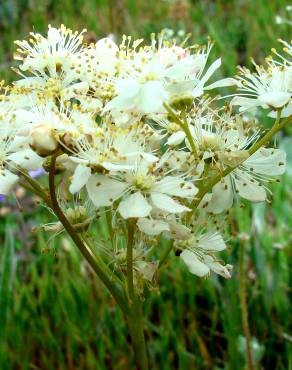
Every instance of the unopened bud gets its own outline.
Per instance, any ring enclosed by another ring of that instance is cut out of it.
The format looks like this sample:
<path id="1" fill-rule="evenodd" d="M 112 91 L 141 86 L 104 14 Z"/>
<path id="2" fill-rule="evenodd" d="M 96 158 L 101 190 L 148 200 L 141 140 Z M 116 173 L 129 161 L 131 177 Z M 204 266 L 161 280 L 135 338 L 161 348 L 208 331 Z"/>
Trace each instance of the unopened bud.
<path id="1" fill-rule="evenodd" d="M 186 96 L 179 96 L 172 99 L 169 105 L 170 105 L 171 108 L 181 111 L 181 110 L 186 111 L 187 111 L 192 108 L 193 104 L 193 97 L 189 95 L 184 95 Z"/>
<path id="2" fill-rule="evenodd" d="M 58 142 L 54 136 L 53 131 L 51 127 L 47 125 L 40 124 L 35 126 L 34 126 L 30 133 L 31 138 L 30 147 L 40 156 L 45 157 L 50 155 L 56 150 L 58 146 Z"/>

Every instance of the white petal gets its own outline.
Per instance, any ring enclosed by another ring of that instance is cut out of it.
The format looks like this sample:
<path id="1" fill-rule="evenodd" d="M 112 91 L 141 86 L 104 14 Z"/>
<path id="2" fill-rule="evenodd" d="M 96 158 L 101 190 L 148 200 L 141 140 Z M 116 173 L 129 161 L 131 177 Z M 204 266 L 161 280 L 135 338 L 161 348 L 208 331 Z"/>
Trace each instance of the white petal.
<path id="1" fill-rule="evenodd" d="M 279 91 L 271 91 L 273 92 L 268 92 L 259 96 L 259 100 L 262 105 L 266 105 L 270 106 L 274 108 L 278 108 L 282 107 L 288 103 L 291 97 L 291 93 Z"/>
<path id="2" fill-rule="evenodd" d="M 103 161 L 102 165 L 106 170 L 111 171 L 117 171 L 130 170 L 136 167 L 133 165 L 114 164 L 113 163 L 105 162 L 104 163 Z"/>
<path id="3" fill-rule="evenodd" d="M 43 88 L 45 85 L 45 79 L 44 79 L 40 77 L 26 77 L 26 78 L 18 80 L 14 82 L 14 85 L 22 87 L 22 86 L 25 87 L 29 88 L 30 87 L 39 87 Z"/>
<path id="4" fill-rule="evenodd" d="M 238 81 L 236 79 L 232 78 L 226 78 L 219 80 L 214 83 L 213 83 L 209 85 L 204 88 L 206 90 L 210 90 L 215 88 L 231 86 L 238 85 Z"/>
<path id="5" fill-rule="evenodd" d="M 265 187 L 261 186 L 259 182 L 253 179 L 251 179 L 244 173 L 240 172 L 240 176 L 236 177 L 233 178 L 235 183 L 235 187 L 241 197 L 253 202 L 261 202 L 266 200 L 266 194 Z"/>
<path id="6" fill-rule="evenodd" d="M 185 211 L 190 211 L 190 209 L 176 202 L 170 197 L 167 195 L 159 193 L 151 193 L 151 198 L 152 202 L 155 206 L 156 207 L 161 210 L 172 213 L 181 213 Z"/>
<path id="7" fill-rule="evenodd" d="M 191 230 L 188 228 L 186 226 L 174 221 L 170 221 L 168 222 L 170 229 L 169 233 L 167 233 L 167 236 L 172 239 L 179 240 L 186 240 L 190 239 L 191 235 Z"/>
<path id="8" fill-rule="evenodd" d="M 116 87 L 116 90 L 119 95 L 123 95 L 125 98 L 126 99 L 133 98 L 139 93 L 141 86 L 134 78 L 130 78 L 123 80 L 118 80 L 115 87 Z"/>
<path id="9" fill-rule="evenodd" d="M 113 202 L 121 196 L 127 187 L 127 185 L 121 182 L 102 175 L 92 175 L 89 179 L 86 185 L 87 191 L 90 198 L 93 203 L 96 207 L 110 206 Z"/>
<path id="10" fill-rule="evenodd" d="M 225 249 L 226 249 L 226 245 L 221 235 L 217 232 L 213 233 L 210 233 L 212 232 L 201 235 L 198 242 L 199 247 L 209 251 L 221 251 Z"/>
<path id="11" fill-rule="evenodd" d="M 50 27 L 48 31 L 48 39 L 50 43 L 54 45 L 61 41 L 61 37 L 60 33 L 56 28 Z"/>
<path id="12" fill-rule="evenodd" d="M 180 256 L 188 268 L 191 273 L 200 277 L 203 277 L 209 274 L 210 270 L 210 268 L 204 263 L 200 261 L 194 253 L 188 250 L 184 250 L 180 255 Z"/>
<path id="13" fill-rule="evenodd" d="M 214 258 L 208 255 L 205 255 L 204 257 L 204 261 L 209 267 L 212 271 L 225 278 L 231 278 L 230 272 L 229 272 L 232 268 L 232 266 L 227 264 L 228 265 L 223 266 L 222 264 L 215 260 L 214 259 Z"/>
<path id="14" fill-rule="evenodd" d="M 78 97 L 78 99 L 82 108 L 86 110 L 93 111 L 100 111 L 100 110 L 102 107 L 102 101 L 96 98 L 91 97 L 90 99 L 88 98 L 86 98 Z"/>
<path id="15" fill-rule="evenodd" d="M 139 154 L 142 158 L 151 163 L 157 162 L 159 159 L 158 157 L 153 155 L 150 153 L 139 152 Z"/>
<path id="16" fill-rule="evenodd" d="M 169 229 L 169 227 L 168 223 L 165 222 L 160 220 L 154 220 L 146 218 L 139 218 L 138 222 L 137 223 L 138 228 L 143 232 L 148 235 L 159 235 L 161 232 L 170 230 Z"/>
<path id="17" fill-rule="evenodd" d="M 287 106 L 282 109 L 281 114 L 281 118 L 285 118 L 291 115 L 292 115 L 292 105 L 290 102 Z M 277 116 L 277 112 L 275 111 L 271 111 L 268 115 L 269 117 L 276 118 Z"/>
<path id="18" fill-rule="evenodd" d="M 118 210 L 123 218 L 125 219 L 132 218 L 140 218 L 147 217 L 150 213 L 152 208 L 149 204 L 145 198 L 140 192 L 135 192 L 137 193 L 132 194 L 129 196 L 119 204 Z"/>
<path id="19" fill-rule="evenodd" d="M 34 151 L 30 149 L 26 149 L 26 150 L 19 151 L 11 154 L 7 158 L 12 161 L 18 166 L 25 169 L 30 170 L 35 170 L 41 167 L 44 159 L 37 155 Z"/>
<path id="20" fill-rule="evenodd" d="M 97 41 L 96 45 L 96 49 L 97 53 L 103 54 L 103 55 L 107 54 L 113 56 L 119 51 L 119 49 L 118 47 L 112 39 L 108 37 L 104 38 L 103 38 Z"/>
<path id="21" fill-rule="evenodd" d="M 9 171 L 7 170 L 1 170 L 0 173 L 0 194 L 4 195 L 8 195 L 12 188 L 16 183 L 18 180 L 18 176 L 17 176 Z"/>
<path id="22" fill-rule="evenodd" d="M 190 182 L 181 180 L 181 179 L 177 177 L 167 176 L 155 184 L 153 190 L 162 193 L 173 196 L 176 196 L 186 198 L 194 196 L 198 191 L 198 189 Z"/>
<path id="23" fill-rule="evenodd" d="M 201 80 L 200 83 L 201 86 L 205 86 L 204 85 L 214 73 L 221 65 L 221 58 L 218 58 L 218 59 L 214 61 L 210 67 L 208 69 Z"/>
<path id="24" fill-rule="evenodd" d="M 249 98 L 238 96 L 237 96 L 233 98 L 230 103 L 231 107 L 233 105 L 240 106 L 246 109 L 249 109 L 254 108 L 260 105 L 260 102 L 256 99 Z"/>
<path id="25" fill-rule="evenodd" d="M 132 161 L 134 160 L 135 161 L 134 163 L 136 167 L 136 160 L 142 158 L 146 160 L 147 162 L 152 163 L 156 162 L 160 159 L 159 158 L 155 156 L 150 153 L 146 153 L 139 151 L 135 151 L 133 152 L 124 154 L 126 158 Z"/>
<path id="26" fill-rule="evenodd" d="M 206 62 L 204 57 L 203 60 L 197 60 L 199 59 L 195 57 L 197 56 L 190 55 L 179 60 L 165 71 L 165 77 L 167 77 L 171 79 L 172 80 L 183 81 L 188 77 L 198 72 L 202 67 L 202 63 Z"/>
<path id="27" fill-rule="evenodd" d="M 232 188 L 231 181 L 229 176 L 227 176 L 223 179 L 213 187 L 212 192 L 212 196 L 207 207 L 205 208 L 208 212 L 212 212 L 216 214 L 223 212 L 223 211 L 228 209 L 232 206 L 234 194 Z M 204 199 L 201 203 L 201 205 L 205 205 Z"/>
<path id="28" fill-rule="evenodd" d="M 269 176 L 276 176 L 281 175 L 285 172 L 286 166 L 286 152 L 280 149 L 266 148 L 261 148 L 250 157 L 243 163 L 248 169 L 252 168 L 254 172 L 264 175 Z"/>
<path id="29" fill-rule="evenodd" d="M 73 194 L 74 194 L 82 189 L 81 188 L 87 183 L 91 174 L 91 170 L 89 167 L 79 164 L 76 168 L 72 177 L 71 183 L 69 187 L 69 191 Z"/>
<path id="30" fill-rule="evenodd" d="M 167 143 L 168 145 L 175 146 L 181 144 L 185 138 L 185 133 L 183 131 L 179 131 L 174 133 L 168 138 Z"/>
<path id="31" fill-rule="evenodd" d="M 141 89 L 138 100 L 137 105 L 141 111 L 142 112 L 146 114 L 149 113 L 154 113 L 164 111 L 163 107 L 164 95 L 164 91 L 162 82 L 158 81 L 150 81 L 146 83 L 145 83 Z"/>
<path id="32" fill-rule="evenodd" d="M 140 84 L 136 81 L 133 79 L 126 79 L 128 80 L 124 80 L 120 81 L 116 84 L 117 96 L 108 102 L 105 106 L 103 111 L 106 112 L 112 110 L 125 110 L 130 109 L 134 107 L 134 100 L 139 93 L 140 89 Z"/>
<path id="33" fill-rule="evenodd" d="M 177 97 L 181 95 L 187 95 L 189 94 L 191 96 L 195 95 L 197 96 L 201 94 L 193 94 L 193 93 L 195 82 L 194 80 L 187 80 L 185 81 L 176 82 L 166 85 L 165 87 L 168 99 L 170 101 L 173 97 Z M 201 93 L 203 93 L 203 90 L 201 90 Z"/>

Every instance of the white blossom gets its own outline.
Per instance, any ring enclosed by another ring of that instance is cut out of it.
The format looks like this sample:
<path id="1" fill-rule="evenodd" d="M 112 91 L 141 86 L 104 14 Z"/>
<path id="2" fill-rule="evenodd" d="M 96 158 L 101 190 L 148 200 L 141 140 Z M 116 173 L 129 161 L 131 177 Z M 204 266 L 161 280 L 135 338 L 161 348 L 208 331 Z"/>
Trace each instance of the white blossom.
<path id="1" fill-rule="evenodd" d="M 123 218 L 139 218 L 147 217 L 150 213 L 153 207 L 165 212 L 174 213 L 180 213 L 190 210 L 187 206 L 181 204 L 172 198 L 174 197 L 183 198 L 189 198 L 195 195 L 197 190 L 192 182 L 184 180 L 183 176 L 173 176 L 169 175 L 165 176 L 159 174 L 159 163 L 155 165 L 157 170 L 146 161 L 141 160 L 137 163 L 135 168 L 119 175 L 116 173 L 114 179 L 104 175 L 92 175 L 87 184 L 88 195 L 95 205 L 99 207 L 110 205 L 116 200 L 123 196 L 123 200 L 119 204 L 118 210 Z M 112 188 L 112 192 L 108 191 Z"/>
<path id="2" fill-rule="evenodd" d="M 252 73 L 246 68 L 241 68 L 239 79 L 241 92 L 240 96 L 234 97 L 231 104 L 240 106 L 240 111 L 243 111 L 253 109 L 259 106 L 266 109 L 275 110 L 283 108 L 291 101 L 292 89 L 292 67 L 287 65 L 279 65 L 271 59 L 267 63 L 268 67 L 256 66 L 256 73 Z"/>
<path id="3" fill-rule="evenodd" d="M 193 237 L 186 241 L 177 243 L 177 247 L 183 250 L 180 255 L 180 256 L 188 268 L 191 273 L 200 277 L 205 277 L 209 275 L 211 270 L 212 271 L 226 278 L 230 278 L 231 276 L 229 271 L 233 268 L 229 265 L 224 265 L 215 257 L 214 253 L 224 250 L 226 247 L 225 243 L 221 236 L 217 233 L 208 232 L 208 233 L 199 235 L 198 237 L 193 236 Z"/>
<path id="4" fill-rule="evenodd" d="M 217 59 L 206 71 L 207 60 L 212 46 L 210 43 L 207 48 L 203 48 L 192 55 L 190 51 L 174 44 L 164 43 L 162 36 L 157 40 L 153 38 L 150 46 L 146 46 L 136 50 L 140 40 L 133 44 L 133 48 L 127 48 L 125 53 L 122 47 L 120 53 L 120 63 L 117 77 L 113 79 L 116 95 L 105 107 L 105 111 L 117 112 L 118 111 L 135 112 L 141 115 L 166 112 L 162 104 L 170 101 L 174 98 L 184 95 L 194 98 L 202 95 L 204 91 L 223 86 L 228 86 L 235 83 L 233 79 L 226 79 L 219 81 L 207 86 L 207 82 L 214 73 L 221 66 L 221 59 Z"/>

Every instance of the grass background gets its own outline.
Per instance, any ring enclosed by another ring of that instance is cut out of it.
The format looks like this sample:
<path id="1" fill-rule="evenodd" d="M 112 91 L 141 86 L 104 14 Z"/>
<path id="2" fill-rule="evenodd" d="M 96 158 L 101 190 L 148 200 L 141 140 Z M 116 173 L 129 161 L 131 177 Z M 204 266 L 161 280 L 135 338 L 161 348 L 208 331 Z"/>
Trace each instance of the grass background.
<path id="1" fill-rule="evenodd" d="M 292 166 L 291 139 L 284 137 L 281 144 L 287 148 L 290 161 L 288 172 L 280 184 L 273 184 L 274 197 L 272 206 L 265 204 L 237 206 L 229 223 L 234 235 L 225 258 L 235 266 L 232 279 L 227 281 L 213 276 L 207 280 L 201 280 L 191 275 L 175 256 L 161 275 L 160 291 L 149 292 L 145 309 L 148 320 L 147 337 L 152 368 L 161 370 L 180 369 L 220 369 L 239 370 L 245 368 L 245 350 L 239 302 L 238 259 L 239 249 L 238 233 L 247 232 L 251 237 L 244 245 L 250 328 L 253 339 L 253 353 L 257 369 L 292 370 L 291 303 L 291 298 L 292 190 L 291 170 Z M 48 236 L 39 230 L 31 235 L 31 228 L 52 219 L 42 207 L 34 207 L 33 198 L 18 193 L 23 212 L 19 212 L 19 207 L 14 199 L 1 203 L 0 232 L 0 370 L 59 370 L 132 369 L 132 355 L 127 342 L 127 332 L 119 310 L 65 236 L 61 235 L 48 244 Z M 242 0 L 231 1 L 87 0 L 0 0 L 0 79 L 12 80 L 14 76 L 9 69 L 13 64 L 14 39 L 23 39 L 31 30 L 46 32 L 47 24 L 58 25 L 62 23 L 73 29 L 88 28 L 88 40 L 112 33 L 119 39 L 122 33 L 145 37 L 165 27 L 192 32 L 195 43 L 206 43 L 208 35 L 216 42 L 211 58 L 223 57 L 223 65 L 220 77 L 233 74 L 238 64 L 249 64 L 250 56 L 260 63 L 279 38 L 290 40 L 292 27 L 275 24 L 275 14 L 285 15 L 286 1 Z"/>

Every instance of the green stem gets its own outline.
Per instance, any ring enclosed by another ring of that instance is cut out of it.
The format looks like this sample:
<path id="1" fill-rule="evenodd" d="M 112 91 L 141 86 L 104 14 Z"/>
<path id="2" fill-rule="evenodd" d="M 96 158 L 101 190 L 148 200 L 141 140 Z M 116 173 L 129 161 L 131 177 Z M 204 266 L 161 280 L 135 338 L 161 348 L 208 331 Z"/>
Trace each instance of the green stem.
<path id="1" fill-rule="evenodd" d="M 135 297 L 131 305 L 130 311 L 130 315 L 127 316 L 127 320 L 130 334 L 136 362 L 136 370 L 148 370 L 149 368 L 147 352 L 144 331 L 143 306 L 143 304 L 139 297 Z"/>
<path id="2" fill-rule="evenodd" d="M 169 244 L 162 254 L 159 261 L 158 269 L 160 269 L 162 266 L 166 261 L 169 255 L 173 248 L 173 241 L 172 239 L 169 243 Z"/>
<path id="3" fill-rule="evenodd" d="M 134 219 L 129 219 L 127 223 L 128 225 L 127 257 L 127 288 L 129 300 L 129 309 L 130 313 L 127 317 L 127 320 L 136 362 L 137 369 L 142 370 L 148 370 L 148 360 L 147 351 L 144 333 L 143 303 L 139 296 L 135 291 L 134 283 L 133 268 L 133 253 L 134 243 L 135 221 Z"/>
<path id="4" fill-rule="evenodd" d="M 243 329 L 246 342 L 247 362 L 249 370 L 253 370 L 254 369 L 253 365 L 253 361 L 251 347 L 251 338 L 248 319 L 248 310 L 247 306 L 246 287 L 245 269 L 244 258 L 244 241 L 240 241 L 239 260 L 239 287 L 240 303 Z"/>
<path id="5" fill-rule="evenodd" d="M 57 198 L 55 190 L 55 170 L 56 160 L 58 153 L 52 156 L 50 167 L 49 178 L 49 186 L 51 201 L 51 205 L 53 210 L 60 221 L 70 236 L 73 241 L 95 272 L 100 279 L 108 289 L 115 299 L 125 314 L 129 313 L 128 312 L 128 306 L 125 300 L 122 288 L 119 284 L 115 283 L 109 278 L 110 274 L 107 270 L 107 266 L 101 261 L 97 262 L 95 256 L 89 247 L 85 244 L 83 242 L 70 223 L 67 219 L 60 207 Z"/>
<path id="6" fill-rule="evenodd" d="M 38 191 L 27 184 L 21 181 L 18 181 L 18 185 L 25 189 L 26 190 L 40 197 L 44 200 L 46 200 L 44 196 L 42 196 L 44 195 L 38 192 Z"/>
<path id="7" fill-rule="evenodd" d="M 259 149 L 268 143 L 269 143 L 273 136 L 286 126 L 292 119 L 292 116 L 287 117 L 282 123 L 279 123 L 280 119 L 279 117 L 279 113 L 276 115 L 278 116 L 272 128 L 258 141 L 248 150 L 249 156 L 250 156 L 256 152 Z"/>
<path id="8" fill-rule="evenodd" d="M 134 287 L 134 283 L 133 278 L 134 280 L 133 271 L 133 256 L 134 236 L 134 224 L 132 219 L 131 218 L 128 222 L 128 234 L 127 253 L 127 257 L 126 255 L 127 261 L 127 285 L 128 293 L 130 301 L 134 298 L 135 294 Z"/>
<path id="9" fill-rule="evenodd" d="M 113 247 L 115 243 L 114 238 L 115 234 L 114 233 L 112 222 L 112 215 L 111 210 L 108 210 L 106 213 L 106 219 L 108 227 L 108 233 L 109 231 L 110 240 Z"/>
<path id="10" fill-rule="evenodd" d="M 37 181 L 30 177 L 27 173 L 23 172 L 21 172 L 22 177 L 25 179 L 30 186 L 29 188 L 22 182 L 20 182 L 20 185 L 39 196 L 51 207 L 51 202 L 47 192 Z"/>
<path id="11" fill-rule="evenodd" d="M 198 155 L 195 143 L 194 142 L 192 135 L 190 131 L 189 126 L 186 120 L 184 121 L 180 120 L 179 118 L 173 110 L 166 104 L 163 105 L 171 117 L 183 130 L 190 144 L 192 151 L 196 158 L 198 157 Z"/>

